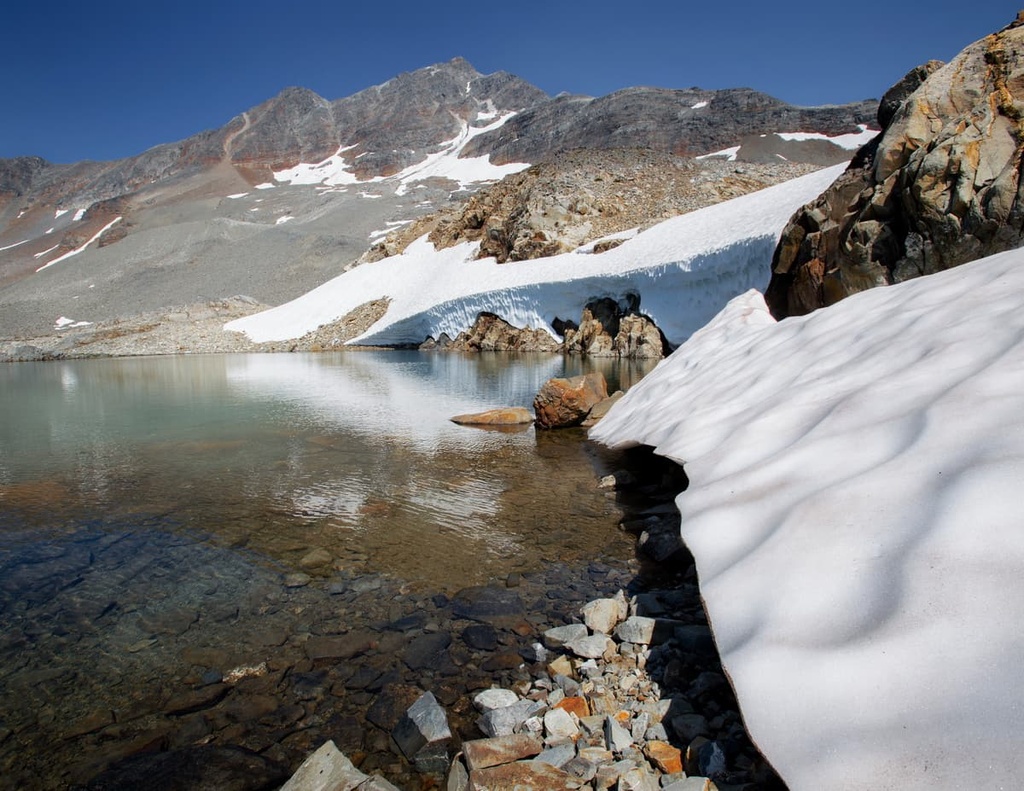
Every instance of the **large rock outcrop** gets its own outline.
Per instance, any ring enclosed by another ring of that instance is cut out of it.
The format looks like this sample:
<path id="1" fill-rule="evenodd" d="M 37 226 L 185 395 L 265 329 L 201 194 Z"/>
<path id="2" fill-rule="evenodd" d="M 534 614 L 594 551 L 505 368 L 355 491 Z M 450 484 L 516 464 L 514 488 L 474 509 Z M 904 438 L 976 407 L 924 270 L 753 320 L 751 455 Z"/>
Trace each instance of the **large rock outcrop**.
<path id="1" fill-rule="evenodd" d="M 439 250 L 464 242 L 480 242 L 478 258 L 494 257 L 501 264 L 560 254 L 603 239 L 591 249 L 596 255 L 615 244 L 614 235 L 633 229 L 645 227 L 677 215 L 753 192 L 813 171 L 814 165 L 777 161 L 771 164 L 742 164 L 716 160 L 693 160 L 650 149 L 629 148 L 568 151 L 482 189 L 462 202 L 397 229 L 369 249 L 360 262 L 372 262 L 399 253 L 424 233 Z"/>
<path id="2" fill-rule="evenodd" d="M 1024 128 L 1024 14 L 1008 27 L 973 44 L 944 67 L 932 62 L 911 72 L 885 96 L 878 111 L 884 134 L 859 152 L 848 171 L 821 197 L 798 212 L 786 227 L 775 253 L 766 299 L 774 316 L 802 315 L 865 289 L 933 273 L 1020 245 L 1024 240 L 1024 195 L 1020 175 Z"/>
<path id="3" fill-rule="evenodd" d="M 637 359 L 661 359 L 670 351 L 668 342 L 651 319 L 639 313 L 639 297 L 631 294 L 631 298 L 620 303 L 609 298 L 591 300 L 584 308 L 579 326 L 564 325 L 562 330 L 564 334 L 564 348 L 567 353 L 599 357 L 619 357 Z"/>
<path id="4" fill-rule="evenodd" d="M 494 313 L 481 312 L 472 326 L 466 331 L 462 332 L 453 340 L 449 341 L 443 338 L 438 341 L 430 339 L 420 348 L 429 349 L 439 348 L 450 351 L 462 351 L 475 352 L 486 351 L 553 352 L 558 350 L 560 344 L 544 329 L 516 328 Z"/>

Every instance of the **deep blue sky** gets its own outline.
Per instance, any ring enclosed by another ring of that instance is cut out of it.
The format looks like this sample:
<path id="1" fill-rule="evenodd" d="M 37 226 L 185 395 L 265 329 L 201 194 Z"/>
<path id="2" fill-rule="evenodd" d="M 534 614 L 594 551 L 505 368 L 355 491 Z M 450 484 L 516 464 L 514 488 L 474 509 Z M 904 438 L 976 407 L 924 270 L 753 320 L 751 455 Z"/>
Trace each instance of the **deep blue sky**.
<path id="1" fill-rule="evenodd" d="M 374 2 L 187 0 L 22 1 L 6 3 L 0 18 L 0 157 L 36 154 L 57 162 L 122 157 L 220 125 L 292 84 L 307 87 L 330 99 L 343 97 L 400 73 L 463 55 L 481 72 L 510 71 L 553 94 L 563 91 L 599 95 L 633 85 L 716 88 L 752 87 L 796 104 L 840 103 L 878 96 L 911 67 L 930 58 L 948 60 L 967 44 L 1010 23 L 1019 5 L 1003 0 L 863 0 L 853 3 L 747 0 L 573 2 L 518 0 L 503 2 Z"/>

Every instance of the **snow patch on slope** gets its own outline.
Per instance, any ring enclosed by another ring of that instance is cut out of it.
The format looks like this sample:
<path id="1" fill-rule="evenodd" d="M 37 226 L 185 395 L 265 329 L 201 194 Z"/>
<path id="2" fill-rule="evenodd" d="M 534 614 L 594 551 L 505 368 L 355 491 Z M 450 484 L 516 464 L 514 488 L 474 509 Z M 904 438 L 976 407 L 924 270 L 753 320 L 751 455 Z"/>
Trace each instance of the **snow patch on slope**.
<path id="1" fill-rule="evenodd" d="M 410 245 L 403 254 L 356 267 L 292 302 L 226 324 L 226 329 L 244 332 L 255 341 L 276 341 L 297 338 L 323 324 L 334 321 L 368 300 L 387 297 L 391 300 L 386 314 L 354 343 L 393 344 L 416 342 L 444 332 L 452 336 L 469 327 L 481 310 L 496 312 L 515 326 L 549 329 L 554 318 L 576 318 L 589 298 L 608 296 L 618 299 L 630 293 L 642 295 L 641 311 L 652 317 L 671 342 L 679 343 L 713 316 L 734 295 L 752 287 L 766 285 L 770 259 L 782 227 L 796 209 L 819 194 L 844 170 L 842 164 L 756 193 L 665 221 L 602 255 L 566 254 L 542 259 L 498 265 L 493 258 L 474 260 L 478 245 L 466 243 L 438 251 L 423 237 Z"/>
<path id="2" fill-rule="evenodd" d="M 727 148 L 718 151 L 695 157 L 698 160 L 702 160 L 716 157 L 720 157 L 724 158 L 728 161 L 736 161 L 741 145 Z"/>
<path id="3" fill-rule="evenodd" d="M 1017 250 L 927 277 L 854 295 L 827 309 L 776 324 L 757 292 L 740 296 L 624 397 L 590 436 L 609 445 L 647 444 L 685 465 L 691 486 L 678 497 L 683 537 L 697 559 L 702 591 L 726 669 L 734 683 L 752 735 L 791 789 L 862 789 L 869 777 L 903 789 L 975 787 L 1015 789 L 1024 775 L 1024 687 L 1019 683 L 1024 650 L 1024 534 L 1018 496 L 1024 473 L 1024 421 L 1020 393 L 1024 360 L 1024 251 Z"/>
<path id="4" fill-rule="evenodd" d="M 53 265 L 68 259 L 81 253 L 94 243 L 107 231 L 123 218 L 118 216 L 103 227 L 92 237 L 80 247 L 70 251 L 39 267 L 34 271 L 39 272 Z"/>
<path id="5" fill-rule="evenodd" d="M 866 144 L 879 134 L 879 130 L 872 130 L 861 123 L 858 127 L 860 131 L 856 133 L 850 133 L 833 136 L 829 136 L 821 133 L 795 132 L 776 133 L 777 136 L 786 141 L 795 141 L 799 142 L 811 140 L 824 140 L 847 150 L 854 151 Z"/>

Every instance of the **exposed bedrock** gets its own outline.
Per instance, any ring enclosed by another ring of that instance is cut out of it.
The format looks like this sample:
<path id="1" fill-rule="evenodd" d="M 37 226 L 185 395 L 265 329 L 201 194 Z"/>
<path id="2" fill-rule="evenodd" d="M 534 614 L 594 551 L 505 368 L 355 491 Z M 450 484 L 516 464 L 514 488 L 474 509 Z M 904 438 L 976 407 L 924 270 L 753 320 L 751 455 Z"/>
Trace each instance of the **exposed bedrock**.
<path id="1" fill-rule="evenodd" d="M 453 339 L 443 335 L 439 339 L 429 338 L 419 347 L 427 350 L 468 351 L 562 352 L 598 357 L 619 357 L 635 359 L 660 359 L 670 351 L 667 339 L 651 319 L 639 313 L 640 298 L 636 295 L 629 295 L 621 301 L 608 298 L 593 299 L 585 305 L 579 323 L 555 318 L 552 329 L 564 339 L 561 343 L 544 328 L 517 328 L 494 313 L 481 312 L 471 327 Z"/>
<path id="2" fill-rule="evenodd" d="M 1024 240 L 1024 196 L 1021 181 L 1024 103 L 1024 13 L 1012 25 L 973 44 L 944 66 L 933 61 L 912 71 L 885 95 L 878 111 L 884 134 L 859 152 L 844 175 L 818 199 L 799 210 L 785 228 L 773 258 L 771 281 L 765 297 L 775 318 L 804 314 L 860 291 L 947 269 L 997 252 L 1018 247 Z"/>

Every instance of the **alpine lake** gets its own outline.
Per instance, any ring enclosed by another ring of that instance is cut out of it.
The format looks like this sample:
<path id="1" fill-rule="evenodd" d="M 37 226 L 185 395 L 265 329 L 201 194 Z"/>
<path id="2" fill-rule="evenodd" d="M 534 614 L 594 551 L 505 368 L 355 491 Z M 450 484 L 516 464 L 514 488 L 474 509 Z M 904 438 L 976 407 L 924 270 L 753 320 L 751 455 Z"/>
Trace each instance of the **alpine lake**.
<path id="1" fill-rule="evenodd" d="M 581 429 L 496 431 L 456 426 L 450 416 L 502 406 L 528 406 L 545 380 L 600 369 L 612 390 L 633 385 L 654 363 L 530 355 L 352 351 L 339 353 L 184 356 L 7 364 L 0 372 L 0 788 L 74 788 L 129 756 L 205 744 L 242 746 L 292 769 L 327 739 L 396 783 L 416 778 L 388 743 L 388 689 L 430 689 L 447 708 L 457 728 L 472 733 L 471 691 L 523 678 L 522 653 L 545 629 L 572 620 L 582 602 L 638 584 L 635 538 L 618 527 L 628 504 L 598 481 L 630 463 L 625 455 L 590 444 Z M 495 628 L 473 618 L 474 601 L 486 603 L 488 590 L 522 603 L 519 615 Z M 333 654 L 310 648 L 333 640 Z"/>

